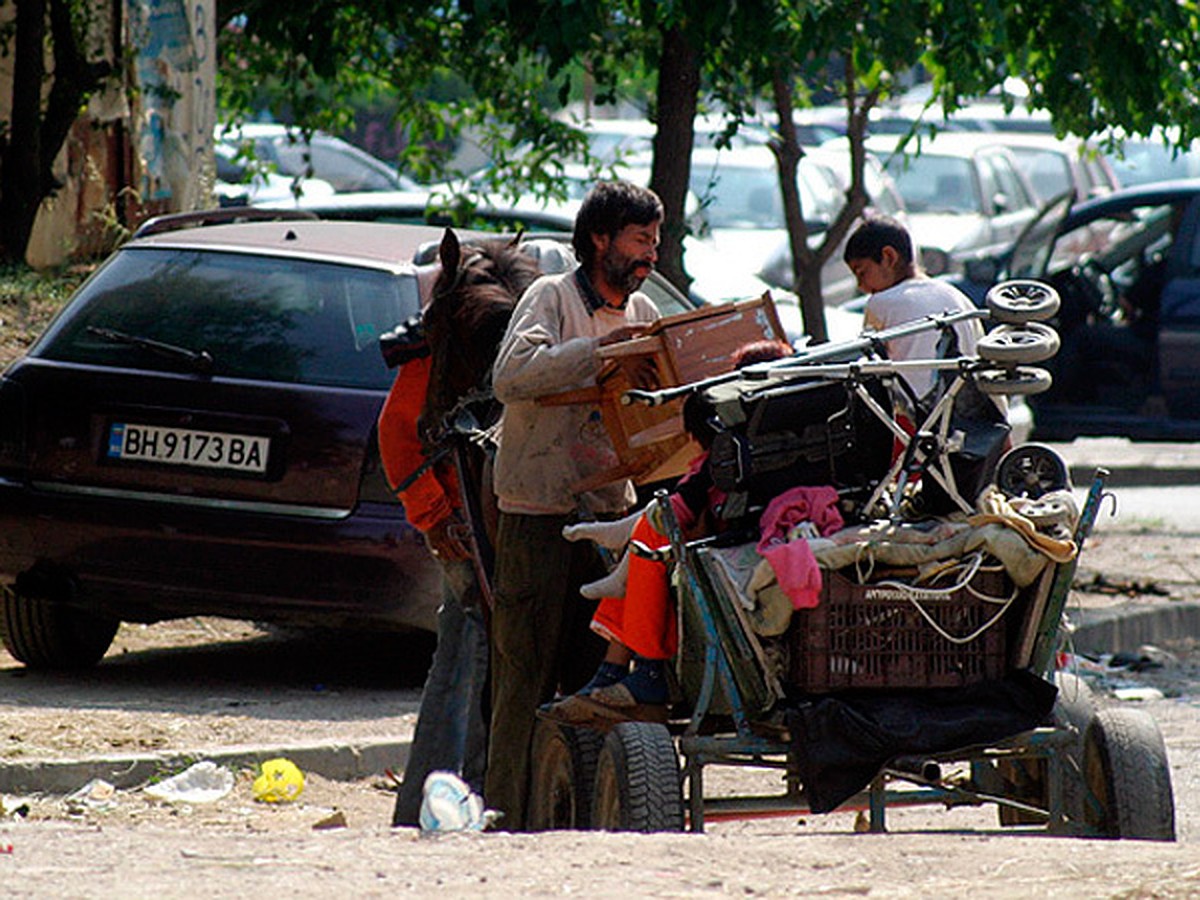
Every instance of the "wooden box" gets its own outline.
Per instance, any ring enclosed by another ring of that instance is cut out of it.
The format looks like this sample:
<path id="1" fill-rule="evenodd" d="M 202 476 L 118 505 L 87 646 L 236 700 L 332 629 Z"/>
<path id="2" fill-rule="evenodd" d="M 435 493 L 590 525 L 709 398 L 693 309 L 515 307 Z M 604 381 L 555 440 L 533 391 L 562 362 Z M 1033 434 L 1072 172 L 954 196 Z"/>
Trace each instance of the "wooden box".
<path id="1" fill-rule="evenodd" d="M 621 396 L 632 387 L 620 362 L 635 358 L 653 359 L 662 388 L 686 384 L 731 371 L 735 352 L 747 343 L 763 340 L 787 340 L 769 292 L 758 298 L 706 307 L 659 319 L 644 336 L 600 348 L 599 355 L 605 361 L 594 388 L 543 398 L 541 402 L 551 404 L 585 402 L 599 404 L 606 427 L 622 464 L 576 487 L 582 492 L 625 477 L 642 484 L 680 477 L 700 449 L 684 431 L 682 416 L 683 397 L 658 406 L 622 403 Z"/>

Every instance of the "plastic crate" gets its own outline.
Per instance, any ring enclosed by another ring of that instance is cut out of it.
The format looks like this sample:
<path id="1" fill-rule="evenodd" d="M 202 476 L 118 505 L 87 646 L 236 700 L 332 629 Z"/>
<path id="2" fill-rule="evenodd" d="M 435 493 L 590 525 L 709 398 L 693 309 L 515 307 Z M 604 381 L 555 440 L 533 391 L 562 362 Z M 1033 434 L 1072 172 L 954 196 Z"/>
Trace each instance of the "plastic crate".
<path id="1" fill-rule="evenodd" d="M 1007 625 L 1019 616 L 1019 597 L 998 621 L 967 644 L 947 640 L 938 629 L 958 639 L 973 634 L 1000 612 L 1003 606 L 983 598 L 1010 598 L 1014 585 L 1002 571 L 978 571 L 970 584 L 950 594 L 878 584 L 859 584 L 834 571 L 825 571 L 820 605 L 794 613 L 788 635 L 788 680 L 791 687 L 804 693 L 822 693 L 847 689 L 896 689 L 954 687 L 1000 677 L 1007 671 Z M 938 624 L 936 629 L 922 614 L 921 609 Z"/>

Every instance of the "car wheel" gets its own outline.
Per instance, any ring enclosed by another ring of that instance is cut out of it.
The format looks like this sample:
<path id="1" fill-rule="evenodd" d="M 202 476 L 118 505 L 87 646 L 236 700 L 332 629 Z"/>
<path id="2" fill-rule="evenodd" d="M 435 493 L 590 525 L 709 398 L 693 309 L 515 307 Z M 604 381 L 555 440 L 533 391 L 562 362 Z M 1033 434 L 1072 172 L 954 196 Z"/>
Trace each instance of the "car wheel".
<path id="1" fill-rule="evenodd" d="M 1153 718 L 1142 709 L 1114 708 L 1099 711 L 1089 724 L 1084 743 L 1084 774 L 1089 795 L 1084 810 L 1088 825 L 1106 837 L 1115 838 L 1172 841 L 1176 838 L 1174 802 L 1170 771 L 1163 739 Z"/>
<path id="2" fill-rule="evenodd" d="M 609 831 L 628 831 L 645 833 L 682 831 L 684 824 L 682 786 L 678 761 L 672 739 L 665 725 L 640 721 L 619 723 L 607 736 L 598 760 L 592 813 L 594 829 Z"/>
<path id="3" fill-rule="evenodd" d="M 1029 280 L 1009 280 L 996 285 L 987 292 L 985 302 L 993 318 L 998 322 L 1010 324 L 1020 324 L 1046 321 L 1056 314 L 1060 305 L 1059 294 L 1051 287 L 1041 282 Z"/>
<path id="4" fill-rule="evenodd" d="M 0 594 L 0 638 L 8 652 L 16 659 L 31 668 L 67 670 L 93 667 L 106 653 L 120 624 L 118 620 L 96 615 L 47 598 L 26 596 L 10 588 L 4 588 Z"/>
<path id="5" fill-rule="evenodd" d="M 1071 732 L 1071 740 L 1063 750 L 1063 812 L 1073 833 L 1077 833 L 1083 820 L 1085 797 L 1083 766 L 1085 736 L 1098 711 L 1096 699 L 1087 683 L 1072 673 L 1056 672 L 1054 676 L 1058 692 L 1051 715 L 1051 725 Z M 1013 798 L 1047 809 L 1049 805 L 1048 767 L 1044 759 L 1032 760 L 998 760 L 997 768 Z M 999 809 L 1000 823 L 1006 826 L 1043 824 L 1044 817 L 1003 805 Z"/>
<path id="6" fill-rule="evenodd" d="M 988 395 L 1031 395 L 1041 393 L 1049 389 L 1052 383 L 1052 378 L 1049 372 L 1040 368 L 1020 366 L 1010 369 L 986 370 L 978 372 L 976 376 L 976 384 L 981 393 Z"/>
<path id="7" fill-rule="evenodd" d="M 1050 492 L 1070 488 L 1069 472 L 1063 458 L 1050 447 L 1036 443 L 1017 446 L 1007 452 L 998 462 L 996 472 L 996 484 L 1007 497 L 1025 497 L 1036 499 Z"/>
<path id="8" fill-rule="evenodd" d="M 1003 364 L 1023 365 L 1041 362 L 1054 356 L 1058 351 L 1060 344 L 1057 332 L 1051 327 L 1038 323 L 1027 323 L 1019 326 L 1001 325 L 981 337 L 977 344 L 977 353 L 982 359 Z"/>
<path id="9" fill-rule="evenodd" d="M 530 831 L 591 828 L 592 801 L 597 763 L 605 735 L 593 729 L 539 718 L 535 726 L 532 755 L 533 771 L 527 823 Z"/>

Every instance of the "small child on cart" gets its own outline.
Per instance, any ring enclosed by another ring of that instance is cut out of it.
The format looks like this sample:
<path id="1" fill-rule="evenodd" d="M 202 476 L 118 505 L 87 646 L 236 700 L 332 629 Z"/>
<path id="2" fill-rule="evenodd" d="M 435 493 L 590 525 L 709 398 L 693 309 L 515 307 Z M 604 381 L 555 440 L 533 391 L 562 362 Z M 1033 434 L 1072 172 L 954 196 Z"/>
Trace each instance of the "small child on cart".
<path id="1" fill-rule="evenodd" d="M 678 641 L 674 603 L 667 566 L 663 562 L 628 552 L 619 565 L 628 569 L 623 593 L 618 580 L 597 583 L 605 593 L 612 591 L 615 596 L 602 596 L 590 627 L 609 641 L 606 655 L 593 678 L 576 694 L 549 706 L 548 713 L 570 720 L 595 714 L 597 704 L 628 718 L 665 720 L 668 695 L 666 664 L 676 653 Z M 719 532 L 723 526 L 719 512 L 725 496 L 715 487 L 707 463 L 713 432 L 709 423 L 713 414 L 701 394 L 691 394 L 684 406 L 684 427 L 703 449 L 667 498 L 683 532 L 690 537 Z M 667 544 L 654 501 L 645 510 L 619 523 L 588 523 L 568 527 L 564 534 L 569 540 L 592 539 L 604 543 L 604 532 L 620 534 L 619 540 L 607 543 L 637 542 L 651 549 Z M 793 350 L 786 342 L 767 340 L 746 344 L 733 357 L 736 368 L 790 356 Z"/>

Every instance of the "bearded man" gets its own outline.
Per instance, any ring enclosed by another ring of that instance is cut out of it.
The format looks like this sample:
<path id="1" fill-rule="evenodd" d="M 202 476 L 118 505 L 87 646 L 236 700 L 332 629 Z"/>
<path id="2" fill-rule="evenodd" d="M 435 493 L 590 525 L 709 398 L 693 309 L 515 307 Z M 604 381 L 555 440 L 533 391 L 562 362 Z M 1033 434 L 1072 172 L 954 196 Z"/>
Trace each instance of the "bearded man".
<path id="1" fill-rule="evenodd" d="M 499 827 L 517 831 L 524 828 L 530 779 L 530 750 L 537 708 L 560 692 L 573 693 L 588 681 L 604 654 L 605 644 L 589 627 L 595 604 L 580 597 L 579 587 L 605 575 L 606 567 L 592 542 L 567 542 L 561 530 L 580 519 L 624 516 L 637 500 L 633 484 L 625 479 L 579 495 L 573 486 L 619 463 L 596 405 L 538 405 L 538 397 L 594 385 L 601 366 L 598 348 L 637 336 L 660 317 L 657 308 L 638 290 L 655 265 L 663 208 L 654 192 L 625 182 L 600 182 L 588 193 L 575 220 L 573 243 L 580 264 L 574 271 L 541 277 L 529 287 L 517 305 L 493 368 L 493 388 L 504 409 L 493 481 L 500 509 L 492 617 L 492 711 L 485 797 L 488 806 L 504 813 Z M 649 373 L 641 373 L 640 386 L 653 387 Z"/>

